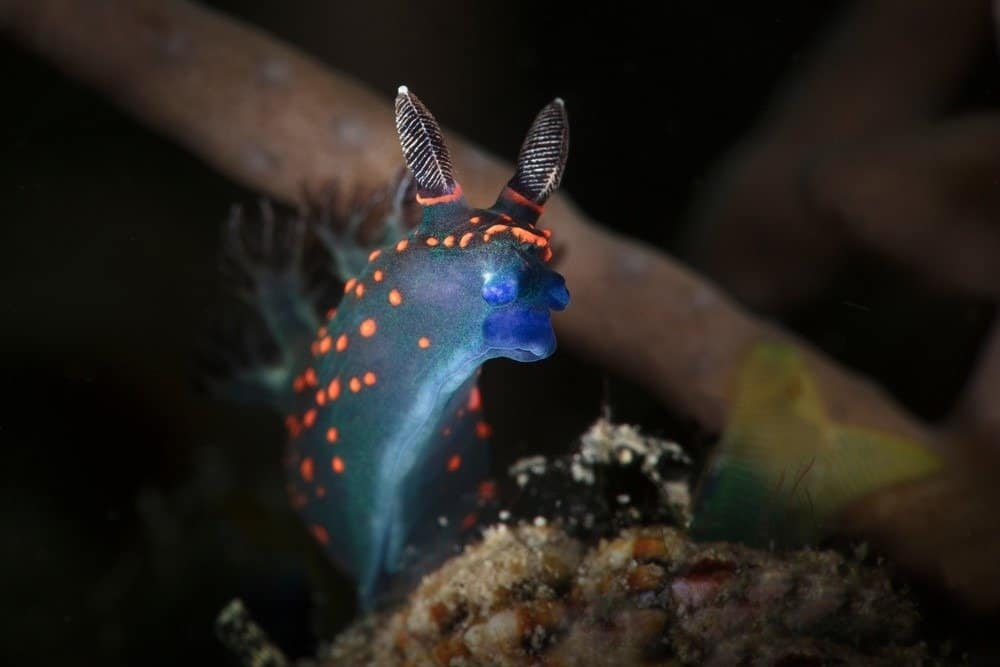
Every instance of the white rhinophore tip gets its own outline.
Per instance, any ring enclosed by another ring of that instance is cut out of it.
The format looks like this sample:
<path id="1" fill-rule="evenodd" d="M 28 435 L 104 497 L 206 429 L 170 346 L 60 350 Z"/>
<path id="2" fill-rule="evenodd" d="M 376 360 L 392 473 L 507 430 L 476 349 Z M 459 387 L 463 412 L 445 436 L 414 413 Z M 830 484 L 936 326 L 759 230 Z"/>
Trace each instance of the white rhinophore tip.
<path id="1" fill-rule="evenodd" d="M 565 106 L 564 100 L 560 97 L 555 97 L 554 102 L 560 106 Z"/>
<path id="2" fill-rule="evenodd" d="M 409 92 L 408 87 L 405 85 L 400 85 L 398 88 L 397 93 L 400 95 L 407 95 Z"/>

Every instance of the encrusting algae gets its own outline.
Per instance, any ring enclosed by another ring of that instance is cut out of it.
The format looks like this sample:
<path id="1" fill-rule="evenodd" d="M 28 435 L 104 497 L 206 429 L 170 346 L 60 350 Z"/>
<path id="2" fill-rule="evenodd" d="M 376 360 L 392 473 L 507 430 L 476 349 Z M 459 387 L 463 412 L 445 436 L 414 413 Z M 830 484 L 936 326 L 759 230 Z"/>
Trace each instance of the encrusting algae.
<path id="1" fill-rule="evenodd" d="M 321 665 L 634 665 L 921 664 L 929 658 L 925 645 L 915 640 L 919 617 L 914 602 L 893 587 L 886 570 L 831 551 L 807 549 L 777 553 L 725 542 L 693 542 L 682 528 L 690 519 L 686 490 L 691 463 L 675 443 L 647 437 L 631 427 L 600 420 L 581 439 L 578 452 L 551 461 L 537 456 L 517 463 L 508 471 L 526 498 L 523 511 L 483 531 L 483 538 L 427 576 L 399 608 L 361 620 L 342 633 L 318 658 Z M 656 493 L 636 493 L 636 471 Z M 633 489 L 629 502 L 619 504 L 623 489 Z M 532 520 L 527 505 L 543 514 Z"/>
<path id="2" fill-rule="evenodd" d="M 893 590 L 883 570 L 851 562 L 834 552 L 803 550 L 782 556 L 727 543 L 696 544 L 675 528 L 656 526 L 629 529 L 589 550 L 556 526 L 500 526 L 486 530 L 483 540 L 427 577 L 400 610 L 359 622 L 345 632 L 318 658 L 321 665 L 602 665 L 859 664 L 878 665 L 919 664 L 927 657 L 924 645 L 912 642 L 918 618 L 914 604 Z"/>

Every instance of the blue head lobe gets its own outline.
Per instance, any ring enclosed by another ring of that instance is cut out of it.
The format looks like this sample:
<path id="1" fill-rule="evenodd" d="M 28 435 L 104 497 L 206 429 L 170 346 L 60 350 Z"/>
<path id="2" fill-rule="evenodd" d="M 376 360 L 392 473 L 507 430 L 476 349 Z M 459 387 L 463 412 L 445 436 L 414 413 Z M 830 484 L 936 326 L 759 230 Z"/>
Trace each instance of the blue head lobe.
<path id="1" fill-rule="evenodd" d="M 562 276 L 549 269 L 533 253 L 517 253 L 514 261 L 503 254 L 497 253 L 498 266 L 486 276 L 482 290 L 483 299 L 491 308 L 485 316 L 482 327 L 483 342 L 491 356 L 505 356 L 520 361 L 536 361 L 550 356 L 555 351 L 556 341 L 549 315 L 549 310 L 563 310 L 569 303 L 569 294 Z"/>

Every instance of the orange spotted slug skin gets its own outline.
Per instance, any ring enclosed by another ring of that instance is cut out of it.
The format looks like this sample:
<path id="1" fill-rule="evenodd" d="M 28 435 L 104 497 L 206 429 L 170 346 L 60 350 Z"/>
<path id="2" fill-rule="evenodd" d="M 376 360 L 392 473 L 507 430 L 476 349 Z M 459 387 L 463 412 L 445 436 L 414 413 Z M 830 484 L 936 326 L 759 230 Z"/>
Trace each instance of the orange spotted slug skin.
<path id="1" fill-rule="evenodd" d="M 343 299 L 314 334 L 307 363 L 297 369 L 288 388 L 294 394 L 286 423 L 290 438 L 287 465 L 291 499 L 311 533 L 334 562 L 356 579 L 361 607 L 370 608 L 404 565 L 404 554 L 440 537 L 441 525 L 460 525 L 476 488 L 488 475 L 488 425 L 483 420 L 476 378 L 480 365 L 489 358 L 504 357 L 526 362 L 544 359 L 556 349 L 549 311 L 565 309 L 570 299 L 563 278 L 546 265 L 552 255 L 548 231 L 535 226 L 543 206 L 561 179 L 568 147 L 568 130 L 563 101 L 556 99 L 538 114 L 522 147 L 516 173 L 490 208 L 480 209 L 467 205 L 435 119 L 414 95 L 401 86 L 396 102 L 396 123 L 404 156 L 417 187 L 417 200 L 423 207 L 422 224 L 407 237 L 370 253 L 366 268 L 345 283 Z"/>

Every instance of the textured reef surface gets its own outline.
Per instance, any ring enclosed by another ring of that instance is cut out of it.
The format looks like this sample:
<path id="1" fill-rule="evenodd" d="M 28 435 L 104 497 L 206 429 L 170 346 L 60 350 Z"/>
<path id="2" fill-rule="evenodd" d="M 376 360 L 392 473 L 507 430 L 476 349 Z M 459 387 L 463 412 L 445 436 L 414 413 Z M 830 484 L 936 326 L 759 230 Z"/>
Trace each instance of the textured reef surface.
<path id="1" fill-rule="evenodd" d="M 917 641 L 919 617 L 915 604 L 894 585 L 886 568 L 833 551 L 806 549 L 777 553 L 724 542 L 693 542 L 682 528 L 689 519 L 691 462 L 676 443 L 645 436 L 632 427 L 599 420 L 581 439 L 575 452 L 552 461 L 537 456 L 518 462 L 507 472 L 521 493 L 499 523 L 483 530 L 483 538 L 427 576 L 399 608 L 359 620 L 319 653 L 323 665 L 715 665 L 924 664 L 929 658 L 925 645 Z"/>
<path id="2" fill-rule="evenodd" d="M 664 526 L 633 527 L 589 550 L 556 526 L 515 525 L 487 529 L 484 539 L 427 577 L 399 611 L 358 621 L 319 656 L 324 665 L 718 665 L 921 664 L 927 657 L 925 647 L 913 640 L 919 616 L 913 603 L 894 590 L 883 570 L 848 561 L 834 552 L 802 550 L 781 556 L 728 543 L 694 544 L 679 530 Z"/>

